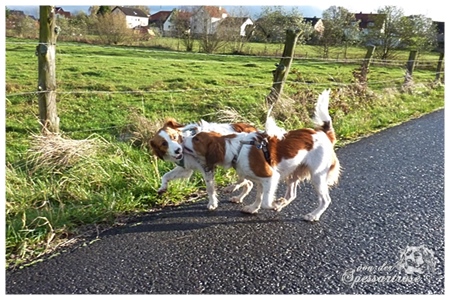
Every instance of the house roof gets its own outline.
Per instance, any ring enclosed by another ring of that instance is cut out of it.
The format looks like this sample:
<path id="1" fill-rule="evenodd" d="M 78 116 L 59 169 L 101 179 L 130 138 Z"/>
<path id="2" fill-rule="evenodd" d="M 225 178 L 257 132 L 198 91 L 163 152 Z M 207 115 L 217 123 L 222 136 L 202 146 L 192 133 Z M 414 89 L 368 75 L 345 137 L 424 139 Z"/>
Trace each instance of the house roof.
<path id="1" fill-rule="evenodd" d="M 321 21 L 321 18 L 317 18 L 316 16 L 312 17 L 304 17 L 303 19 L 305 23 L 309 23 L 313 26 L 315 26 L 320 19 Z"/>
<path id="2" fill-rule="evenodd" d="M 151 15 L 149 19 L 149 23 L 154 23 L 159 22 L 164 23 L 168 18 L 172 12 L 173 11 L 160 11 L 156 13 Z"/>
<path id="3" fill-rule="evenodd" d="M 117 9 L 121 10 L 126 16 L 131 16 L 142 17 L 146 18 L 149 16 L 141 10 L 140 9 L 125 7 L 120 6 L 116 6 L 113 10 L 113 11 Z"/>
<path id="4" fill-rule="evenodd" d="M 374 23 L 377 19 L 379 17 L 385 17 L 385 15 L 383 14 L 379 14 L 365 13 L 359 12 L 361 13 L 356 13 L 354 14 L 355 18 L 358 22 L 359 19 L 359 27 L 362 28 L 368 28 L 370 23 Z"/>
<path id="5" fill-rule="evenodd" d="M 221 23 L 223 25 L 229 25 L 233 26 L 237 25 L 240 26 L 245 22 L 250 19 L 250 21 L 252 21 L 251 18 L 247 17 L 228 17 L 224 19 L 223 19 Z"/>
<path id="6" fill-rule="evenodd" d="M 223 13 L 224 14 L 228 14 L 228 13 L 223 7 L 213 6 L 202 6 L 203 9 L 209 14 L 211 18 L 222 18 Z"/>
<path id="7" fill-rule="evenodd" d="M 55 13 L 63 16 L 67 18 L 70 18 L 71 17 L 71 13 L 69 12 L 64 11 L 62 7 L 55 7 Z"/>
<path id="8" fill-rule="evenodd" d="M 180 19 L 189 20 L 193 14 L 192 12 L 180 10 L 177 10 L 179 20 Z"/>

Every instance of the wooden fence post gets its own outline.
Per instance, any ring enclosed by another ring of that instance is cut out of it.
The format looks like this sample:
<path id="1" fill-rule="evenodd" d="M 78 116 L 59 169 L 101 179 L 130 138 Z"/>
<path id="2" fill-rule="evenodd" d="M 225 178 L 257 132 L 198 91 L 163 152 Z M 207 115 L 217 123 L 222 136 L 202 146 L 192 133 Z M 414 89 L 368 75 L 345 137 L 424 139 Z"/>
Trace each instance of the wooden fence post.
<path id="1" fill-rule="evenodd" d="M 408 61 L 406 66 L 407 68 L 404 85 L 407 84 L 411 84 L 412 82 L 412 76 L 416 61 L 418 52 L 414 50 L 412 51 L 410 51 L 410 53 Z"/>
<path id="2" fill-rule="evenodd" d="M 439 82 L 441 77 L 441 73 L 443 68 L 442 68 L 444 56 L 444 52 L 443 50 L 440 54 L 440 55 L 437 67 L 435 81 L 438 82 Z"/>
<path id="3" fill-rule="evenodd" d="M 288 75 L 293 58 L 295 46 L 301 31 L 300 29 L 292 30 L 294 29 L 288 29 L 286 32 L 286 39 L 282 56 L 279 64 L 276 64 L 277 68 L 273 72 L 273 81 L 272 90 L 266 98 L 266 103 L 270 106 L 277 102 L 282 92 L 284 85 L 286 79 Z"/>
<path id="4" fill-rule="evenodd" d="M 354 71 L 354 76 L 358 81 L 358 82 L 362 84 L 366 84 L 367 82 L 367 76 L 369 72 L 370 63 L 371 63 L 376 47 L 377 46 L 371 46 L 367 48 L 367 50 L 366 55 L 361 66 L 361 68 L 359 71 L 357 70 Z"/>
<path id="5" fill-rule="evenodd" d="M 39 40 L 39 44 L 36 48 L 36 54 L 38 57 L 38 90 L 39 94 L 38 98 L 39 108 L 39 118 L 41 123 L 43 135 L 50 132 L 55 133 L 59 133 L 59 117 L 57 116 L 56 97 L 56 65 L 55 61 L 56 47 L 56 40 L 59 30 L 59 28 L 55 26 L 56 20 L 54 6 L 40 6 L 40 19 Z"/>
<path id="6" fill-rule="evenodd" d="M 376 47 L 377 46 L 371 46 L 367 48 L 367 50 L 366 55 L 363 62 L 363 67 L 368 70 L 374 54 Z"/>

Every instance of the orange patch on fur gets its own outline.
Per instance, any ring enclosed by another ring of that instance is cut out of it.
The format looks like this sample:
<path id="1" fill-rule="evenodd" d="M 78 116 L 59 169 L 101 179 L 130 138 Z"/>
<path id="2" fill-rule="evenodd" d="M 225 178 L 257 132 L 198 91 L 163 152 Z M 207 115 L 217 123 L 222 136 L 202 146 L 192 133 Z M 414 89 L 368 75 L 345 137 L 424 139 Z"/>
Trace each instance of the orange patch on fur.
<path id="1" fill-rule="evenodd" d="M 250 169 L 259 177 L 268 177 L 272 176 L 272 170 L 270 166 L 276 166 L 284 159 L 289 159 L 295 157 L 298 153 L 299 150 L 306 150 L 308 151 L 312 149 L 314 144 L 312 136 L 316 131 L 312 129 L 301 129 L 297 130 L 289 131 L 282 140 L 279 140 L 275 137 L 269 138 L 267 149 L 269 151 L 270 159 L 270 164 L 266 161 L 263 150 L 252 147 L 249 153 Z M 307 172 L 307 170 L 302 170 L 302 173 Z"/>
<path id="2" fill-rule="evenodd" d="M 314 144 L 312 136 L 316 131 L 312 129 L 306 128 L 308 129 L 302 129 L 290 131 L 285 135 L 284 139 L 280 140 L 274 137 L 269 140 L 269 149 L 273 163 L 273 164 L 277 164 L 283 159 L 289 159 L 295 157 L 298 153 L 299 150 L 306 150 L 308 151 L 312 149 Z"/>
<path id="3" fill-rule="evenodd" d="M 215 132 L 201 132 L 193 137 L 192 141 L 194 150 L 197 155 L 204 157 L 207 167 L 212 168 L 215 166 L 224 162 L 226 148 L 225 143 L 227 138 L 232 138 L 237 135 L 233 134 L 223 136 Z"/>
<path id="4" fill-rule="evenodd" d="M 250 168 L 256 176 L 261 177 L 268 177 L 272 176 L 272 170 L 270 166 L 265 159 L 263 151 L 259 149 L 254 146 L 252 146 L 249 153 L 249 164 Z"/>
<path id="5" fill-rule="evenodd" d="M 252 132 L 255 132 L 256 130 L 257 129 L 253 126 L 245 123 L 235 123 L 231 125 L 234 131 L 239 132 L 237 133 L 244 132 L 248 133 Z"/>
<path id="6" fill-rule="evenodd" d="M 158 135 L 157 135 L 152 139 L 151 139 L 149 143 L 151 148 L 153 152 L 158 158 L 163 159 L 163 156 L 167 153 L 168 147 L 168 145 L 165 139 Z"/>

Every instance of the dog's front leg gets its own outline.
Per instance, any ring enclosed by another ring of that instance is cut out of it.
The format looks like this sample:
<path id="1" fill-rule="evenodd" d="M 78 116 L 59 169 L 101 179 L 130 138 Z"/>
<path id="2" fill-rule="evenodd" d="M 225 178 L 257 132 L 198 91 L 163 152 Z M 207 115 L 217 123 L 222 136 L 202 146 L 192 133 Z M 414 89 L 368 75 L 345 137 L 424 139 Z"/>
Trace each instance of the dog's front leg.
<path id="1" fill-rule="evenodd" d="M 280 178 L 280 174 L 276 172 L 273 172 L 272 176 L 264 180 L 263 187 L 262 208 L 267 209 L 274 209 L 273 201 L 274 199 L 275 193 L 277 189 Z"/>
<path id="2" fill-rule="evenodd" d="M 214 174 L 215 176 L 214 170 L 210 170 L 206 171 L 204 169 L 202 173 L 205 181 L 205 182 L 208 195 L 209 201 L 207 206 L 208 210 L 215 210 L 218 206 L 218 201 L 215 189 L 214 180 Z"/>
<path id="3" fill-rule="evenodd" d="M 280 198 L 273 202 L 273 209 L 276 211 L 280 211 L 297 197 L 297 189 L 299 182 L 299 180 L 291 177 L 292 178 L 287 179 L 286 183 L 288 184 L 286 192 L 284 197 L 280 197 Z"/>
<path id="4" fill-rule="evenodd" d="M 168 183 L 172 180 L 179 179 L 188 178 L 192 175 L 193 171 L 192 169 L 186 169 L 182 167 L 179 166 L 175 167 L 175 168 L 163 175 L 161 182 L 161 186 L 157 191 L 160 195 L 167 191 L 168 185 Z"/>

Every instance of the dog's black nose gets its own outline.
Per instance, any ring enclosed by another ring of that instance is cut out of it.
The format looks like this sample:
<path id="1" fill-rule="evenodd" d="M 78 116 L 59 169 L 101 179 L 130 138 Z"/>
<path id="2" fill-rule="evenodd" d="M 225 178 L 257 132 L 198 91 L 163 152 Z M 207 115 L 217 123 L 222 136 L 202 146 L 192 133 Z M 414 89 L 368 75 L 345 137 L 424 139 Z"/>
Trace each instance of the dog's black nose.
<path id="1" fill-rule="evenodd" d="M 182 150 L 181 148 L 177 148 L 179 149 L 175 150 L 175 154 L 180 154 Z"/>

